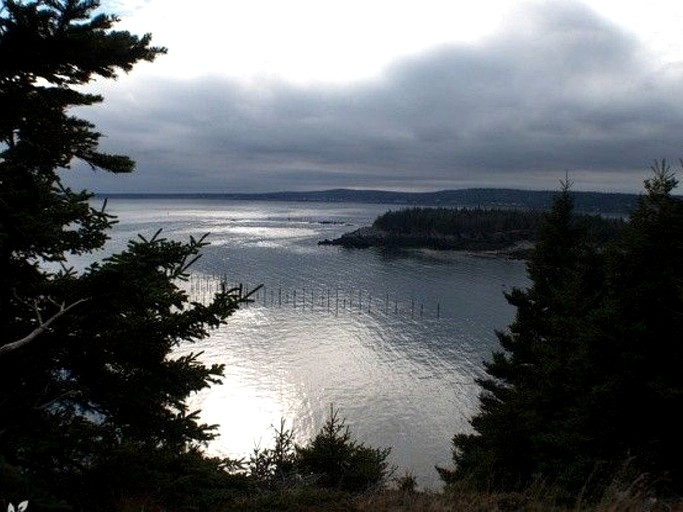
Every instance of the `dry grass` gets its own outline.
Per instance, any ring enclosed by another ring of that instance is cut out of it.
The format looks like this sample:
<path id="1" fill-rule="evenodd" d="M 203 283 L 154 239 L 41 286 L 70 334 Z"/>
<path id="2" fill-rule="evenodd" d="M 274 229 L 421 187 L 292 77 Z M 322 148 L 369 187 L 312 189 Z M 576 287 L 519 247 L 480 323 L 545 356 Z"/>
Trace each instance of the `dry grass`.
<path id="1" fill-rule="evenodd" d="M 560 498 L 562 493 L 540 481 L 523 492 L 485 492 L 476 489 L 467 482 L 461 482 L 442 492 L 414 492 L 410 489 L 402 491 L 386 489 L 357 498 L 350 509 L 356 512 L 604 512 L 683 512 L 683 498 L 669 494 L 665 495 L 662 490 L 667 487 L 646 474 L 641 474 L 627 485 L 621 484 L 617 478 L 598 501 L 588 502 L 581 493 L 569 500 Z"/>
<path id="2" fill-rule="evenodd" d="M 318 489 L 302 486 L 242 496 L 231 503 L 219 508 L 214 512 L 433 512 L 683 512 L 683 498 L 677 497 L 656 495 L 657 482 L 652 482 L 647 475 L 642 475 L 626 486 L 615 484 L 607 490 L 601 500 L 589 504 L 579 496 L 574 499 L 576 503 L 568 505 L 559 498 L 559 493 L 540 483 L 523 492 L 483 492 L 466 483 L 452 487 L 442 492 L 415 491 L 411 489 L 381 489 L 356 496 L 341 491 Z M 169 510 L 146 503 L 130 502 L 128 507 L 120 508 L 129 512 L 149 511 L 170 512 Z"/>
<path id="3" fill-rule="evenodd" d="M 523 495 L 513 494 L 469 495 L 451 496 L 440 494 L 417 493 L 411 496 L 402 496 L 394 492 L 387 492 L 358 500 L 350 510 L 358 512 L 494 512 L 511 512 L 515 511 L 536 512 L 683 512 L 683 506 L 680 502 L 674 503 L 669 503 L 645 500 L 620 500 L 609 503 L 605 502 L 595 505 L 574 506 L 568 507 L 542 499 L 533 500 Z M 324 506 L 320 510 L 326 510 Z"/>
<path id="4" fill-rule="evenodd" d="M 580 504 L 569 506 L 561 504 L 551 493 L 539 494 L 540 490 L 524 493 L 490 493 L 470 491 L 444 492 L 407 492 L 396 490 L 381 490 L 356 497 L 330 492 L 317 493 L 308 491 L 303 495 L 298 492 L 283 491 L 276 496 L 259 496 L 230 510 L 241 511 L 339 512 L 683 512 L 683 502 L 679 500 L 658 500 L 645 495 L 623 493 L 606 497 L 597 504 Z"/>

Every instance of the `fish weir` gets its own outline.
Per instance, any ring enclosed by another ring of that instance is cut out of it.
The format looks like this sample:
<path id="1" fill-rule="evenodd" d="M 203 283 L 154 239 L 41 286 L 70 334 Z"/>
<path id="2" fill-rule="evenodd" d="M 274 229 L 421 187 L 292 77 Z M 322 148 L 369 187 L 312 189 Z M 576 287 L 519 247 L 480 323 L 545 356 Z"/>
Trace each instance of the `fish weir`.
<path id="1" fill-rule="evenodd" d="M 374 314 L 402 316 L 412 319 L 442 319 L 445 312 L 439 300 L 422 301 L 413 297 L 393 295 L 388 292 L 381 294 L 374 290 L 347 289 L 340 286 L 334 287 L 327 286 L 313 287 L 287 287 L 280 285 L 255 285 L 248 283 L 233 283 L 228 281 L 226 276 L 203 274 L 195 274 L 179 286 L 186 289 L 191 301 L 206 304 L 225 287 L 226 289 L 242 287 L 244 295 L 251 295 L 248 302 L 243 303 L 242 308 L 288 308 L 298 312 L 315 312 L 337 316 L 341 314 Z"/>

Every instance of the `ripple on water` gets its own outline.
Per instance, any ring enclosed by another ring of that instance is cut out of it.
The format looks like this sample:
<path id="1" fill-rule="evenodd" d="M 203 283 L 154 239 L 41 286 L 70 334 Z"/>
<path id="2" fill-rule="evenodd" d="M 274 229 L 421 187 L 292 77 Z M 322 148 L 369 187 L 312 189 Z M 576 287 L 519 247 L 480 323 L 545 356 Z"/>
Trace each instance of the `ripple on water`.
<path id="1" fill-rule="evenodd" d="M 359 439 L 373 446 L 392 446 L 392 463 L 413 470 L 422 486 L 434 487 L 440 484 L 433 465 L 450 462 L 450 441 L 454 433 L 469 430 L 467 420 L 476 410 L 478 389 L 473 380 L 483 372 L 481 362 L 497 344 L 494 329 L 504 328 L 513 315 L 501 291 L 525 284 L 524 264 L 425 251 L 400 252 L 351 250 L 317 246 L 317 240 L 339 237 L 342 233 L 370 223 L 376 215 L 390 208 L 379 205 L 317 205 L 294 203 L 258 203 L 219 201 L 163 201 L 141 202 L 116 200 L 110 205 L 121 214 L 109 250 L 120 250 L 138 231 L 150 237 L 160 226 L 167 237 L 181 239 L 211 231 L 210 243 L 195 266 L 195 272 L 219 276 L 248 285 L 265 284 L 257 303 L 242 309 L 206 340 L 181 350 L 203 350 L 203 361 L 226 364 L 224 383 L 198 393 L 191 401 L 192 408 L 202 408 L 202 420 L 219 426 L 219 437 L 208 447 L 215 454 L 240 457 L 250 454 L 255 445 L 267 446 L 282 417 L 294 428 L 299 443 L 311 437 L 322 425 L 332 404 L 339 409 Z"/>

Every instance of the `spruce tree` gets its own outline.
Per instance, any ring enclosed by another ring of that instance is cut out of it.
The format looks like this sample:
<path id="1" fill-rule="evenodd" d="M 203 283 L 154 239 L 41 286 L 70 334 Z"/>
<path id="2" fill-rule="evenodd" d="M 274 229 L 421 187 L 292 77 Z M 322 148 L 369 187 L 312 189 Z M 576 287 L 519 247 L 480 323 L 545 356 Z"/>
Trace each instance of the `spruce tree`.
<path id="1" fill-rule="evenodd" d="M 527 485 L 539 470 L 538 452 L 543 449 L 543 436 L 550 423 L 555 422 L 559 403 L 567 401 L 567 363 L 575 344 L 572 333 L 577 318 L 590 300 L 584 293 L 584 282 L 590 281 L 584 262 L 591 258 L 594 248 L 588 241 L 586 231 L 575 222 L 569 184 L 565 184 L 551 211 L 546 214 L 537 244 L 527 265 L 531 286 L 527 289 L 514 289 L 506 295 L 507 301 L 518 309 L 516 319 L 507 331 L 497 333 L 503 350 L 497 353 L 484 365 L 489 377 L 477 381 L 483 388 L 480 413 L 471 420 L 475 434 L 459 434 L 454 437 L 454 458 L 459 474 L 466 474 L 485 484 L 513 488 Z"/>
<path id="2" fill-rule="evenodd" d="M 605 297 L 601 308 L 595 312 L 593 322 L 592 359 L 595 363 L 591 384 L 585 395 L 585 431 L 590 434 L 595 458 L 604 461 L 627 461 L 636 473 L 648 473 L 680 492 L 683 488 L 683 473 L 680 468 L 683 455 L 683 440 L 680 435 L 679 411 L 683 409 L 683 269 L 683 199 L 673 195 L 677 182 L 670 168 L 664 160 L 652 166 L 653 177 L 645 182 L 645 191 L 631 217 L 624 239 L 607 254 Z"/>
<path id="3" fill-rule="evenodd" d="M 99 151 L 100 134 L 91 123 L 71 114 L 72 109 L 102 102 L 102 97 L 84 92 L 82 88 L 96 78 L 112 79 L 141 61 L 152 61 L 166 49 L 151 46 L 150 35 L 140 37 L 112 29 L 118 19 L 96 11 L 100 3 L 94 0 L 3 0 L 0 12 L 0 310 L 0 504 L 28 500 L 32 510 L 48 509 L 48 505 L 79 509 L 116 510 L 124 500 L 146 499 L 166 503 L 201 505 L 200 491 L 215 484 L 214 493 L 223 493 L 222 462 L 202 456 L 200 445 L 215 434 L 185 405 L 187 396 L 221 379 L 221 365 L 205 366 L 196 354 L 179 356 L 172 353 L 180 343 L 200 340 L 228 317 L 244 298 L 239 290 L 222 290 L 208 306 L 191 302 L 180 284 L 205 241 L 200 238 L 181 243 L 164 239 L 161 234 L 131 242 L 126 250 L 77 273 L 67 265 L 69 255 L 88 253 L 103 246 L 114 217 L 95 207 L 90 193 L 65 187 L 61 179 L 78 159 L 95 169 L 116 173 L 133 171 L 134 164 L 128 157 Z"/>
<path id="4" fill-rule="evenodd" d="M 575 496 L 580 490 L 600 493 L 627 463 L 635 475 L 645 472 L 668 479 L 679 491 L 681 487 L 680 457 L 683 451 L 675 417 L 683 404 L 683 379 L 681 375 L 683 324 L 683 201 L 671 194 L 676 182 L 664 161 L 654 167 L 654 177 L 646 182 L 646 191 L 618 241 L 605 248 L 599 247 L 573 214 L 571 198 L 566 186 L 551 209 L 527 268 L 531 284 L 526 290 L 515 289 L 506 297 L 517 309 L 516 318 L 507 331 L 498 334 L 502 347 L 485 366 L 488 377 L 478 381 L 482 387 L 480 412 L 472 419 L 473 434 L 459 434 L 454 437 L 455 472 L 441 471 L 447 481 L 467 477 L 482 485 L 503 488 L 521 488 L 540 478 Z"/>

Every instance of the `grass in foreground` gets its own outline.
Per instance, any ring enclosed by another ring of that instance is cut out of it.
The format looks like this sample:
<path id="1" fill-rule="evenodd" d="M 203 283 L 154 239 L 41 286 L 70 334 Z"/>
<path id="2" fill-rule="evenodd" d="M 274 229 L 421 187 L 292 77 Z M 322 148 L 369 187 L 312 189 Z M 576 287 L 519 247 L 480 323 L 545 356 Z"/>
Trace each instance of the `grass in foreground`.
<path id="1" fill-rule="evenodd" d="M 598 503 L 585 503 L 579 498 L 574 505 L 562 504 L 553 491 L 539 486 L 524 492 L 481 492 L 465 486 L 455 487 L 443 492 L 436 492 L 388 489 L 382 489 L 355 495 L 341 491 L 316 489 L 308 487 L 294 488 L 263 493 L 239 500 L 225 510 L 262 512 L 271 511 L 302 512 L 517 512 L 683 512 L 683 499 L 679 497 L 656 497 L 644 479 L 639 479 L 626 489 L 609 489 Z"/>

